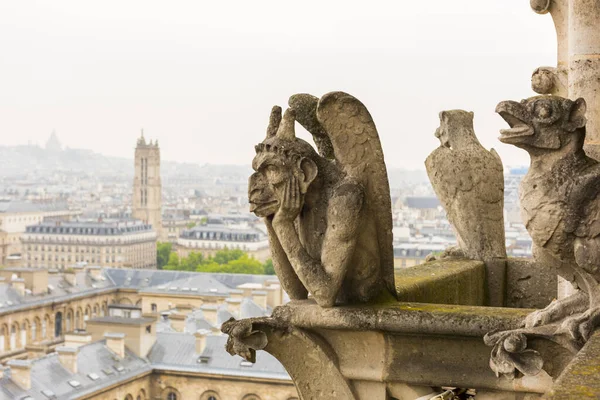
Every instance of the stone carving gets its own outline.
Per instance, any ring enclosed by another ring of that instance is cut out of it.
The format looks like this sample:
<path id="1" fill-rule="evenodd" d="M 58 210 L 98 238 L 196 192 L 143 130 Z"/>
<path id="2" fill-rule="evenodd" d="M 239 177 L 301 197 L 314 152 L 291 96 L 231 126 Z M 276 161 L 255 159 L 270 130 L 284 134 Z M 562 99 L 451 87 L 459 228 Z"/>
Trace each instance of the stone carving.
<path id="1" fill-rule="evenodd" d="M 486 337 L 486 344 L 503 347 L 509 354 L 522 353 L 527 345 L 525 340 L 514 346 L 509 343 L 516 337 L 543 337 L 554 341 L 575 352 L 580 349 L 600 322 L 600 293 L 598 283 L 600 272 L 600 164 L 585 154 L 583 147 L 586 131 L 586 102 L 581 98 L 575 101 L 556 96 L 536 96 L 521 102 L 505 101 L 500 103 L 495 110 L 509 123 L 510 129 L 502 130 L 500 140 L 526 150 L 531 156 L 531 166 L 520 187 L 520 200 L 522 217 L 535 245 L 534 256 L 539 263 L 552 269 L 547 273 L 557 273 L 572 283 L 579 290 L 571 296 L 554 302 L 544 309 L 533 312 L 523 322 L 523 328 L 513 331 L 492 333 Z M 497 373 L 505 373 L 510 368 L 495 368 Z M 492 353 L 492 363 L 498 365 L 499 359 Z M 533 370 L 515 367 L 526 374 Z M 502 352 L 494 352 L 502 357 Z"/>
<path id="2" fill-rule="evenodd" d="M 390 192 L 382 150 L 375 124 L 365 106 L 351 95 L 341 92 L 332 92 L 319 99 L 306 93 L 290 97 L 290 106 L 281 118 L 281 108 L 273 107 L 266 138 L 257 146 L 252 168 L 256 171 L 249 179 L 249 192 L 250 210 L 264 219 L 268 230 L 274 267 L 284 289 L 292 299 L 304 299 L 309 291 L 320 306 L 327 307 L 345 303 L 368 302 L 384 292 L 395 294 L 393 271 L 392 225 Z M 296 137 L 294 125 L 296 119 L 312 133 L 319 149 L 320 155 L 306 142 Z"/>
<path id="3" fill-rule="evenodd" d="M 472 259 L 487 260 L 506 257 L 503 216 L 504 190 L 503 169 L 501 160 L 494 150 L 488 151 L 479 143 L 473 128 L 473 113 L 460 110 L 453 110 L 440 112 L 440 125 L 435 134 L 440 141 L 440 146 L 432 152 L 426 160 L 425 164 L 430 181 L 447 214 L 448 219 L 455 231 L 460 249 L 451 248 L 445 252 L 445 256 L 461 256 Z"/>
<path id="4" fill-rule="evenodd" d="M 232 318 L 221 326 L 222 332 L 229 336 L 226 346 L 227 351 L 232 355 L 238 355 L 251 362 L 256 362 L 256 350 L 265 350 L 280 361 L 292 379 L 301 398 L 308 399 L 357 400 L 353 386 L 341 373 L 336 354 L 329 344 L 320 336 L 292 326 L 285 322 L 285 318 L 277 315 L 277 310 L 286 313 L 285 306 L 275 309 L 272 317 L 253 318 L 237 321 Z"/>

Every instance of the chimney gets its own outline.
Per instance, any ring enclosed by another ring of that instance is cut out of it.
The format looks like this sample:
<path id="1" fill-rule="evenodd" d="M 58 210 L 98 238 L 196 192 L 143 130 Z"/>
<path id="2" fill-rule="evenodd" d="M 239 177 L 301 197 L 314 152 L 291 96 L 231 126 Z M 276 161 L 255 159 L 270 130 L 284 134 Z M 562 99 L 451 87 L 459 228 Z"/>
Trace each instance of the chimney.
<path id="1" fill-rule="evenodd" d="M 242 300 L 243 298 L 243 291 L 239 289 L 233 289 L 229 291 L 231 300 L 232 299 L 237 299 Z"/>
<path id="2" fill-rule="evenodd" d="M 210 330 L 202 329 L 200 329 L 194 334 L 195 338 L 195 350 L 197 354 L 202 354 L 204 350 L 206 347 L 207 337 L 211 332 Z"/>
<path id="3" fill-rule="evenodd" d="M 24 390 L 28 390 L 31 389 L 31 368 L 32 364 L 30 360 L 18 360 L 10 360 L 7 364 L 10 368 L 11 375 L 11 379 L 20 387 Z"/>
<path id="4" fill-rule="evenodd" d="M 63 347 L 57 347 L 56 350 L 57 351 L 59 360 L 62 366 L 75 375 L 78 371 L 78 365 L 77 360 L 78 352 L 78 348 L 62 346 Z"/>
<path id="5" fill-rule="evenodd" d="M 266 301 L 267 305 L 273 308 L 282 304 L 281 303 L 280 289 L 278 284 L 276 287 L 272 286 L 267 287 L 264 289 L 267 294 L 267 299 Z"/>
<path id="6" fill-rule="evenodd" d="M 106 345 L 109 349 L 115 353 L 121 358 L 125 357 L 125 333 L 105 333 L 104 336 L 106 340 Z"/>
<path id="7" fill-rule="evenodd" d="M 263 290 L 256 290 L 252 292 L 252 298 L 253 302 L 260 306 L 261 308 L 266 309 L 267 305 L 267 292 Z"/>
<path id="8" fill-rule="evenodd" d="M 21 278 L 12 278 L 11 283 L 11 285 L 16 292 L 21 296 L 25 296 L 25 280 Z"/>
<path id="9" fill-rule="evenodd" d="M 217 306 L 209 305 L 204 305 L 200 307 L 202 311 L 204 319 L 208 321 L 210 324 L 215 325 L 217 324 Z"/>
<path id="10" fill-rule="evenodd" d="M 186 315 L 179 313 L 171 313 L 169 316 L 169 321 L 170 319 L 171 326 L 175 331 L 179 332 L 183 332 L 185 331 L 186 319 L 187 319 Z"/>
<path id="11" fill-rule="evenodd" d="M 76 286 L 76 274 L 74 270 L 72 269 L 67 269 L 64 273 L 64 277 L 68 284 L 69 284 L 72 286 Z"/>
<path id="12" fill-rule="evenodd" d="M 77 348 L 81 346 L 92 342 L 92 335 L 88 333 L 77 333 L 71 332 L 69 333 L 65 333 L 64 338 L 64 347 Z"/>
<path id="13" fill-rule="evenodd" d="M 237 298 L 229 298 L 227 299 L 226 300 L 227 306 L 227 310 L 233 315 L 237 317 L 238 319 L 240 315 L 240 311 L 241 299 Z"/>
<path id="14" fill-rule="evenodd" d="M 91 278 L 95 281 L 97 281 L 101 279 L 102 272 L 102 268 L 98 266 L 89 266 L 88 268 L 87 266 L 87 271 Z"/>

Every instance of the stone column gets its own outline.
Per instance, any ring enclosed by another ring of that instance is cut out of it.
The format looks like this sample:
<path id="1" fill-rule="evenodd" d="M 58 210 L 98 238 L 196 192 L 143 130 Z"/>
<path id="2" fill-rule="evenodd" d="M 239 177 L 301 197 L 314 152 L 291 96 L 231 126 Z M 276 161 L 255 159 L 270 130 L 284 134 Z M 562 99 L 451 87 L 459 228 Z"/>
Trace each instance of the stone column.
<path id="1" fill-rule="evenodd" d="M 596 0 L 569 0 L 569 30 L 568 37 L 569 59 L 568 86 L 569 98 L 574 99 L 582 97 L 587 101 L 587 117 L 586 152 L 593 158 L 600 159 L 600 3 Z"/>
<path id="2" fill-rule="evenodd" d="M 586 152 L 593 158 L 600 159 L 600 3 L 596 0 L 530 0 L 531 7 L 536 12 L 540 14 L 550 13 L 554 21 L 557 35 L 557 55 L 558 63 L 556 68 L 550 67 L 541 67 L 534 71 L 532 78 L 532 89 L 541 94 L 556 94 L 574 100 L 582 96 L 587 102 L 587 121 Z"/>

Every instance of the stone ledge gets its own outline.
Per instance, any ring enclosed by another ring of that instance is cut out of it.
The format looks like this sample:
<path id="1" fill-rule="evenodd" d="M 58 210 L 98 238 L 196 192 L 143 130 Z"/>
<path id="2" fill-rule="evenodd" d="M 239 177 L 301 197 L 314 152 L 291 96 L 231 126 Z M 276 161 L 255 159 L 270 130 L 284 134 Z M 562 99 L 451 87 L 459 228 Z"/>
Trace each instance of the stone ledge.
<path id="1" fill-rule="evenodd" d="M 400 301 L 428 303 L 474 305 L 483 305 L 485 300 L 485 291 L 486 279 L 485 264 L 481 261 L 449 258 L 434 261 L 412 267 L 395 270 L 396 290 Z"/>
<path id="2" fill-rule="evenodd" d="M 475 337 L 482 337 L 487 333 L 494 330 L 506 330 L 518 327 L 524 317 L 534 310 L 455 305 L 400 302 L 394 302 L 378 305 L 348 306 L 329 308 L 323 308 L 319 306 L 312 300 L 301 300 L 291 302 L 276 308 L 273 313 L 273 318 L 299 328 L 365 331 L 379 331 L 416 334 L 428 334 L 455 335 Z"/>

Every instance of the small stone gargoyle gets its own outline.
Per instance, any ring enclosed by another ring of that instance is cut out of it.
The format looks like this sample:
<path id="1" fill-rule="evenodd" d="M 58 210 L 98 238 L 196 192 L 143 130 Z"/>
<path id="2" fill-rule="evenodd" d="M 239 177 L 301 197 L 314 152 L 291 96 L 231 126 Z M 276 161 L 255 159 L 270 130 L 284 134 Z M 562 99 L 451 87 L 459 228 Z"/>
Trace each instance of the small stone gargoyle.
<path id="1" fill-rule="evenodd" d="M 530 169 L 520 185 L 520 200 L 522 217 L 534 243 L 534 257 L 538 263 L 549 268 L 548 274 L 557 273 L 578 288 L 575 293 L 527 316 L 521 329 L 488 334 L 485 339 L 487 344 L 493 346 L 491 365 L 497 374 L 512 375 L 518 370 L 525 374 L 534 374 L 542 368 L 543 361 L 537 352 L 527 349 L 527 338 L 542 337 L 553 341 L 574 352 L 580 349 L 600 323 L 600 287 L 598 283 L 600 276 L 600 164 L 585 154 L 583 148 L 586 131 L 586 102 L 581 98 L 574 101 L 557 96 L 547 95 L 529 98 L 521 102 L 507 101 L 499 103 L 496 110 L 511 128 L 501 131 L 500 141 L 525 149 L 531 156 Z"/>
<path id="2" fill-rule="evenodd" d="M 321 307 L 367 302 L 387 292 L 395 296 L 393 267 L 392 226 L 390 191 L 380 140 L 373 120 L 365 106 L 351 95 L 341 92 L 332 92 L 319 99 L 307 94 L 293 95 L 282 119 L 280 107 L 273 107 L 266 137 L 257 147 L 252 164 L 255 173 L 250 177 L 248 191 L 251 211 L 264 218 L 268 231 L 274 267 L 284 289 L 292 299 L 306 299 L 309 292 Z M 309 143 L 295 136 L 296 119 L 313 135 L 319 154 Z"/>

